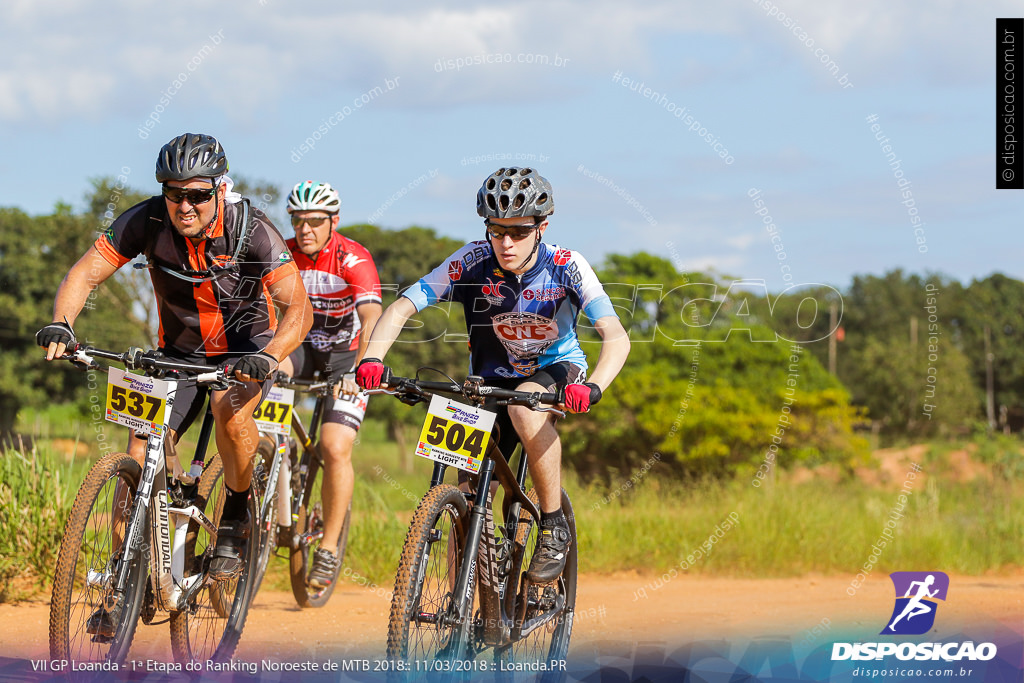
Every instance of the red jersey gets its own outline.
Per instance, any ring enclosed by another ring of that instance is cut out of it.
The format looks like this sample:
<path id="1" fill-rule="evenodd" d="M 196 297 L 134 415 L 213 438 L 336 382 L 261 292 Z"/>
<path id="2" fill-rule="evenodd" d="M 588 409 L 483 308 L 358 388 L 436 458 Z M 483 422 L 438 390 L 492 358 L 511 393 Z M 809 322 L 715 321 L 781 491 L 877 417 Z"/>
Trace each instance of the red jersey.
<path id="1" fill-rule="evenodd" d="M 381 289 L 377 269 L 369 251 L 358 243 L 336 232 L 332 232 L 331 237 L 321 251 L 311 258 L 298 249 L 294 238 L 288 240 L 287 245 L 299 270 L 314 311 L 314 322 L 306 340 L 318 351 L 339 350 L 358 350 L 361 323 L 355 309 L 362 303 L 381 303 Z"/>

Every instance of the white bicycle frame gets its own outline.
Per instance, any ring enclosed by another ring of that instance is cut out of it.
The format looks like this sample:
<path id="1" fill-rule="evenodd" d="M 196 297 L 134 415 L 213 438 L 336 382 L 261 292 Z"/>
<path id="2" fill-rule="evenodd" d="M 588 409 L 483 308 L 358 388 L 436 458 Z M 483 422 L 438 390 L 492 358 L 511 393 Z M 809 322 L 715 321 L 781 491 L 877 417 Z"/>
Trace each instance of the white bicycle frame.
<path id="1" fill-rule="evenodd" d="M 113 577 L 116 593 L 124 595 L 127 573 L 136 554 L 141 551 L 148 556 L 157 608 L 161 611 L 177 611 L 184 608 L 190 599 L 202 586 L 203 572 L 184 577 L 185 543 L 189 523 L 195 521 L 210 534 L 212 544 L 216 541 L 217 529 L 203 511 L 192 505 L 183 508 L 170 506 L 168 497 L 165 444 L 168 429 L 165 421 L 158 434 L 149 433 L 142 475 L 128 523 L 125 544 L 126 553 L 118 576 L 90 571 L 87 581 L 90 585 L 105 586 Z M 171 413 L 179 380 L 165 379 L 168 385 L 165 416 Z M 142 510 L 150 510 L 149 541 L 148 549 L 142 544 L 144 519 Z M 216 371 L 197 375 L 194 381 L 211 383 L 219 380 Z M 94 358 L 80 350 L 75 352 L 75 359 L 89 365 L 94 365 Z M 173 547 L 171 536 L 172 523 L 174 530 Z"/>

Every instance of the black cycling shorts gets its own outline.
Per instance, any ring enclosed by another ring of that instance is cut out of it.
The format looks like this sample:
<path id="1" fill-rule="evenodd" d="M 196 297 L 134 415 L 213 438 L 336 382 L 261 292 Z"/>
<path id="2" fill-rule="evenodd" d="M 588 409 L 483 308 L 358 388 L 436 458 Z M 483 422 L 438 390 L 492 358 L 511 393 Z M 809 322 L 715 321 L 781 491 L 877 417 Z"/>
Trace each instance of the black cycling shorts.
<path id="1" fill-rule="evenodd" d="M 586 370 L 568 362 L 558 362 L 540 369 L 531 376 L 523 378 L 489 378 L 484 381 L 486 385 L 515 391 L 520 385 L 529 382 L 541 385 L 546 393 L 555 393 L 569 384 L 585 382 Z M 520 441 L 508 415 L 507 406 L 489 406 L 488 409 L 498 413 L 495 423 L 495 428 L 498 432 L 498 446 L 507 459 Z"/>
<path id="2" fill-rule="evenodd" d="M 293 366 L 294 378 L 312 381 L 315 372 L 320 372 L 320 378 L 335 381 L 353 369 L 357 354 L 355 350 L 335 351 L 337 350 L 319 351 L 304 341 L 289 357 Z M 356 431 L 359 430 L 367 408 L 368 396 L 364 391 L 352 395 L 340 394 L 325 412 L 323 422 L 345 425 Z"/>
<path id="3" fill-rule="evenodd" d="M 203 410 L 209 391 L 208 387 L 197 385 L 193 382 L 179 382 L 176 392 L 174 404 L 167 425 L 180 436 L 187 430 Z M 227 354 L 215 356 L 208 356 L 202 353 L 184 354 L 174 351 L 162 350 L 166 359 L 191 364 L 213 366 L 233 365 L 247 354 Z M 273 384 L 274 374 L 262 383 L 262 392 L 261 401 L 265 398 Z"/>

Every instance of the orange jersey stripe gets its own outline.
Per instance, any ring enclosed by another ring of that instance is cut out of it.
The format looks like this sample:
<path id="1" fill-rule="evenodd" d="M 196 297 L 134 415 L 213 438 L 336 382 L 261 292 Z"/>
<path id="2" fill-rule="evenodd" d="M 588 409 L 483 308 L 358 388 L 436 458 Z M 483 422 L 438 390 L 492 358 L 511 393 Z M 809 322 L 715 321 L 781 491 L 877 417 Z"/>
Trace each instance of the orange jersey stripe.
<path id="1" fill-rule="evenodd" d="M 94 242 L 94 246 L 99 253 L 107 262 L 116 267 L 119 268 L 128 263 L 131 259 L 125 257 L 116 251 L 106 236 L 101 236 Z"/>
<path id="2" fill-rule="evenodd" d="M 225 335 L 224 322 L 222 314 L 212 282 L 207 281 L 194 286 L 194 298 L 200 318 L 199 322 L 203 341 L 204 349 L 208 355 L 222 354 L 228 352 L 227 340 Z M 193 270 L 200 271 L 206 270 L 206 260 L 203 253 L 205 242 L 200 244 L 198 248 L 192 244 L 191 240 L 185 239 L 188 248 L 190 266 Z"/>

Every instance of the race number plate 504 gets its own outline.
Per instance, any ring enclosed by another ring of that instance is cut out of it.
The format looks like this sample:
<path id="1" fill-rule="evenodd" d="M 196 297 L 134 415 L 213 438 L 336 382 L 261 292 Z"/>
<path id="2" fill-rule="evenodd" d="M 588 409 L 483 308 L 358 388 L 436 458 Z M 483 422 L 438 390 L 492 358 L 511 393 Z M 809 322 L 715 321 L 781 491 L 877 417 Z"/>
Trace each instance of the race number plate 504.
<path id="1" fill-rule="evenodd" d="M 291 429 L 291 418 L 294 401 L 294 390 L 276 387 L 272 387 L 267 396 L 254 413 L 258 429 L 262 432 L 267 434 L 274 433 L 289 436 Z"/>
<path id="2" fill-rule="evenodd" d="M 455 402 L 449 399 L 434 395 L 431 399 L 426 420 L 419 436 L 416 454 L 435 461 L 478 474 L 496 416 L 493 412 Z"/>
<path id="3" fill-rule="evenodd" d="M 107 420 L 137 430 L 159 435 L 163 429 L 166 422 L 166 413 L 168 385 L 166 381 L 134 374 L 113 367 L 108 370 L 108 378 L 105 416 Z"/>

